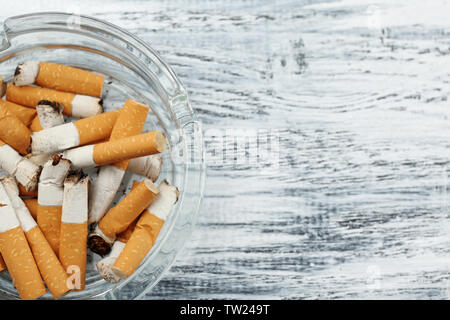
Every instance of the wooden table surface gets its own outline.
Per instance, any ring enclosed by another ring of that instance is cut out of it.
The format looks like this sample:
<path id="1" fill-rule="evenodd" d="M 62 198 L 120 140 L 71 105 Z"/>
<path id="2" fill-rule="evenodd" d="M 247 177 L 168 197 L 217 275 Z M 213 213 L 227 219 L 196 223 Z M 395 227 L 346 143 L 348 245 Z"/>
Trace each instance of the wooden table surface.
<path id="1" fill-rule="evenodd" d="M 123 27 L 145 40 L 168 61 L 189 90 L 191 102 L 203 124 L 208 161 L 205 197 L 197 228 L 171 270 L 146 298 L 151 299 L 269 299 L 362 299 L 367 298 L 450 299 L 450 229 L 448 203 L 449 147 L 450 85 L 450 4 L 446 1 L 351 1 L 322 2 L 314 0 L 208 1 L 91 1 L 23 0 L 10 2 L 0 11 L 0 18 L 35 11 L 67 11 L 95 16 Z M 234 139 L 243 135 L 263 141 L 269 136 L 275 141 L 268 155 L 251 144 L 247 149 L 235 146 Z"/>

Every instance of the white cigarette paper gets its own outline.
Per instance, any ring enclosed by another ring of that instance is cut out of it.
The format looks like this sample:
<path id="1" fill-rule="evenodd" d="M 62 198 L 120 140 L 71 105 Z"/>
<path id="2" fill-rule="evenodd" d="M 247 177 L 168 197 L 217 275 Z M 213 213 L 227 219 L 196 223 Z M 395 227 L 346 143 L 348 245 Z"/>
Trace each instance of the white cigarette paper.
<path id="1" fill-rule="evenodd" d="M 82 224 L 87 222 L 88 216 L 88 198 L 89 178 L 88 176 L 80 177 L 76 175 L 69 176 L 65 179 L 64 183 L 64 187 L 63 206 L 62 213 L 61 222 L 69 224 Z"/>
<path id="2" fill-rule="evenodd" d="M 27 158 L 23 157 L 16 151 L 8 145 L 6 144 L 0 146 L 0 169 L 4 170 L 16 178 L 18 182 L 24 186 L 27 191 L 31 191 L 35 190 L 38 182 L 41 167 L 35 164 Z"/>
<path id="3" fill-rule="evenodd" d="M 100 168 L 96 182 L 91 190 L 89 209 L 89 224 L 97 222 L 102 218 L 109 208 L 121 184 L 125 171 L 112 165 L 107 165 Z"/>
<path id="4" fill-rule="evenodd" d="M 42 206 L 62 206 L 63 200 L 64 189 L 63 187 L 64 181 L 69 171 L 71 164 L 69 160 L 64 159 L 60 159 L 55 166 L 53 158 L 44 165 L 41 175 L 38 187 L 38 204 Z"/>
<path id="5" fill-rule="evenodd" d="M 1 179 L 1 183 L 5 189 L 11 202 L 12 206 L 21 225 L 22 229 L 25 233 L 37 226 L 36 220 L 34 220 L 25 204 L 19 195 L 19 190 L 16 181 L 13 177 L 10 176 L 5 178 Z"/>
<path id="6" fill-rule="evenodd" d="M 102 278 L 107 281 L 111 283 L 117 283 L 122 279 L 113 272 L 112 268 L 115 262 L 121 253 L 126 244 L 126 243 L 116 240 L 113 245 L 110 253 L 104 258 L 98 262 L 96 266 L 99 273 Z"/>
<path id="7" fill-rule="evenodd" d="M 28 61 L 21 64 L 20 63 L 16 69 L 16 70 L 13 81 L 15 85 L 20 86 L 29 85 L 34 83 L 37 76 L 38 76 L 39 70 L 39 62 L 35 61 Z"/>
<path id="8" fill-rule="evenodd" d="M 128 166 L 127 170 L 150 179 L 154 182 L 158 179 L 161 169 L 162 163 L 162 159 L 160 156 L 152 155 L 131 159 Z"/>
<path id="9" fill-rule="evenodd" d="M 10 199 L 6 190 L 2 183 L 0 183 L 0 234 L 20 226 L 20 223 L 17 217 Z"/>
<path id="10" fill-rule="evenodd" d="M 48 101 L 43 100 L 36 106 L 37 114 L 39 118 L 40 123 L 43 129 L 46 129 L 61 125 L 65 123 L 64 115 L 63 117 L 62 110 L 59 104 Z M 31 155 L 27 155 L 27 158 L 38 166 L 42 166 L 51 159 L 52 155 L 41 153 L 43 154 Z"/>
<path id="11" fill-rule="evenodd" d="M 65 150 L 80 145 L 80 139 L 77 128 L 73 122 L 68 123 L 45 129 L 37 132 L 33 132 L 31 136 L 31 147 L 33 155 L 45 153 L 52 153 L 57 152 L 61 150 Z"/>
<path id="12" fill-rule="evenodd" d="M 165 179 L 160 183 L 159 188 L 160 192 L 158 196 L 152 203 L 147 210 L 148 211 L 162 220 L 166 220 L 171 210 L 174 205 L 178 200 L 179 196 L 179 191 L 177 187 L 170 185 Z"/>
<path id="13" fill-rule="evenodd" d="M 59 103 L 52 102 L 45 100 L 41 100 L 36 107 L 37 114 L 39 118 L 40 123 L 43 129 L 51 128 L 59 125 L 64 124 L 65 120 L 62 112 L 62 108 Z"/>

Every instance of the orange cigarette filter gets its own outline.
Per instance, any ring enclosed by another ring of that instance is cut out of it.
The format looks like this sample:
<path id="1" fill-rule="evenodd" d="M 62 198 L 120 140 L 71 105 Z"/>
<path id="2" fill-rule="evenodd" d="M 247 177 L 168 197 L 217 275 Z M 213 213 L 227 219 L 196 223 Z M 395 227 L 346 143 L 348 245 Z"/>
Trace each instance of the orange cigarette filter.
<path id="1" fill-rule="evenodd" d="M 18 291 L 21 298 L 25 300 L 32 300 L 37 298 L 46 293 L 46 289 L 42 280 L 40 273 L 36 264 L 24 233 L 21 227 L 19 226 L 0 234 L 0 251 L 6 264 L 15 286 Z"/>
<path id="2" fill-rule="evenodd" d="M 112 131 L 119 116 L 121 110 L 117 110 L 115 111 L 107 112 L 94 116 L 78 120 L 73 122 L 77 129 L 79 136 L 80 144 L 78 145 L 83 145 L 97 141 L 105 140 L 110 137 Z"/>
<path id="3" fill-rule="evenodd" d="M 165 137 L 159 130 L 150 132 L 121 139 L 98 144 L 94 146 L 93 155 L 94 162 L 99 165 L 114 163 L 151 154 L 161 153 L 165 151 Z"/>
<path id="4" fill-rule="evenodd" d="M 15 116 L 7 116 L 0 119 L 0 139 L 9 145 L 18 152 L 23 155 L 27 154 L 29 150 L 30 144 L 31 131 Z"/>
<path id="5" fill-rule="evenodd" d="M 64 65 L 45 62 L 39 62 L 39 72 L 35 81 L 39 86 L 79 94 L 101 97 L 103 88 L 104 78 L 103 76 L 90 72 L 76 68 Z"/>
<path id="6" fill-rule="evenodd" d="M 59 103 L 64 106 L 63 112 L 65 115 L 72 116 L 72 102 L 75 96 L 76 95 L 72 93 L 59 91 L 50 89 L 31 86 L 16 86 L 12 83 L 8 85 L 6 93 L 6 98 L 7 100 L 21 105 L 30 107 L 35 108 L 39 101 L 43 100 L 54 101 Z"/>
<path id="7" fill-rule="evenodd" d="M 137 185 L 135 189 L 130 192 L 119 204 L 109 210 L 105 216 L 100 221 L 98 226 L 105 235 L 111 238 L 115 238 L 120 233 L 126 230 L 131 223 L 150 205 L 157 196 L 159 192 L 158 188 L 149 180 L 147 179 Z"/>
<path id="8" fill-rule="evenodd" d="M 36 226 L 25 234 L 26 236 L 41 274 L 49 290 L 55 298 L 59 298 L 70 290 L 67 286 L 67 279 L 68 277 L 62 265 L 44 236 L 39 227 Z"/>
<path id="9" fill-rule="evenodd" d="M 122 252 L 115 262 L 114 267 L 115 272 L 118 272 L 123 279 L 133 274 L 153 246 L 160 231 L 164 223 L 164 221 L 146 210 L 139 219 L 133 232 Z"/>
<path id="10" fill-rule="evenodd" d="M 8 101 L 2 100 L 0 98 L 0 118 L 2 118 L 8 116 L 16 116 L 25 126 L 29 126 L 31 125 L 33 120 L 36 116 L 36 110 L 19 105 Z"/>
<path id="11" fill-rule="evenodd" d="M 119 117 L 111 133 L 110 140 L 111 141 L 136 135 L 141 133 L 144 127 L 146 119 L 149 109 L 148 107 L 131 99 L 127 99 L 125 103 L 123 108 L 124 112 L 122 113 L 124 116 Z M 128 166 L 130 160 L 124 160 L 113 165 L 123 170 L 126 170 Z"/>
<path id="12" fill-rule="evenodd" d="M 4 271 L 5 269 L 6 271 L 6 265 L 0 253 L 0 272 Z"/>
<path id="13" fill-rule="evenodd" d="M 37 220 L 38 202 L 38 200 L 34 198 L 24 198 L 26 199 L 22 199 L 25 204 L 31 215 L 35 221 Z"/>
<path id="14" fill-rule="evenodd" d="M 127 228 L 126 230 L 118 234 L 116 240 L 121 242 L 125 243 L 128 241 L 132 234 L 140 217 L 140 214 Z M 133 181 L 133 184 L 131 190 L 132 192 L 140 183 L 137 181 Z"/>
<path id="15" fill-rule="evenodd" d="M 59 256 L 63 266 L 67 271 L 72 266 L 78 266 L 80 269 L 80 288 L 76 291 L 85 289 L 86 268 L 87 254 L 87 246 L 88 226 L 87 222 L 80 224 L 63 223 L 61 225 L 61 238 Z"/>
<path id="16" fill-rule="evenodd" d="M 37 132 L 43 130 L 43 128 L 40 122 L 40 120 L 38 116 L 36 115 L 29 126 L 30 130 L 33 132 Z"/>
<path id="17" fill-rule="evenodd" d="M 139 215 L 128 227 L 126 230 L 118 234 L 116 240 L 121 242 L 126 243 L 130 238 L 133 232 L 140 217 Z"/>
<path id="18" fill-rule="evenodd" d="M 18 186 L 19 191 L 19 195 L 22 197 L 37 197 L 38 193 L 37 189 L 33 191 L 27 191 L 25 187 L 19 183 Z"/>
<path id="19" fill-rule="evenodd" d="M 60 236 L 61 228 L 61 224 L 62 206 L 45 206 L 39 205 L 37 211 L 37 222 L 43 233 L 48 242 L 55 253 L 58 254 L 59 252 Z"/>

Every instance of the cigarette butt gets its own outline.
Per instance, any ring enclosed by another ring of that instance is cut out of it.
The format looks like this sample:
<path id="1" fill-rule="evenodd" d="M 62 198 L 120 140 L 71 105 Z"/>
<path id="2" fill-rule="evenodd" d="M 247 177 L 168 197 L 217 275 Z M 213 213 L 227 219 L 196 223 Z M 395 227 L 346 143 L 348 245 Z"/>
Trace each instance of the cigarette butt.
<path id="1" fill-rule="evenodd" d="M 164 152 L 166 146 L 165 137 L 163 133 L 159 131 L 150 132 L 121 139 L 77 148 L 65 151 L 64 153 L 64 157 L 70 160 L 75 167 L 80 168 L 85 168 L 111 164 L 130 159 L 144 156 L 152 154 Z"/>
<path id="2" fill-rule="evenodd" d="M 157 196 L 159 192 L 158 188 L 148 179 L 143 181 L 133 190 L 116 206 L 110 209 L 106 215 L 100 220 L 99 225 L 100 228 L 108 237 L 115 238 L 117 234 L 123 232 L 137 217 L 144 209 L 148 207 Z"/>
<path id="3" fill-rule="evenodd" d="M 2 256 L 1 255 L 0 253 L 0 272 L 4 271 L 5 269 L 6 271 L 6 265 Z"/>
<path id="4" fill-rule="evenodd" d="M 31 135 L 32 140 L 31 149 L 33 155 L 54 153 L 59 151 L 102 140 L 108 139 L 110 136 L 114 125 L 120 113 L 120 110 L 104 113 L 87 118 L 64 124 L 59 125 L 36 132 Z"/>
<path id="5" fill-rule="evenodd" d="M 166 144 L 165 137 L 160 131 L 152 131 L 152 132 L 141 134 L 126 138 L 95 145 L 93 152 L 93 158 L 95 163 L 101 165 L 139 157 L 159 153 L 164 152 Z"/>
<path id="6" fill-rule="evenodd" d="M 37 114 L 39 118 L 39 123 L 43 129 L 53 127 L 64 123 L 64 117 L 62 111 L 62 106 L 58 102 L 54 102 L 46 100 L 41 100 L 36 107 Z"/>
<path id="7" fill-rule="evenodd" d="M 0 75 L 0 98 L 3 97 L 6 92 L 6 82 L 4 82 L 2 77 Z"/>
<path id="8" fill-rule="evenodd" d="M 75 266 L 80 271 L 79 276 L 78 287 L 73 288 L 76 290 L 83 290 L 85 287 L 86 263 L 87 255 L 87 246 L 88 226 L 87 222 L 88 214 L 88 199 L 89 177 L 82 174 L 82 171 L 68 176 L 65 181 L 64 186 L 64 192 L 63 211 L 61 225 L 61 236 L 59 256 L 63 265 L 67 270 Z"/>
<path id="9" fill-rule="evenodd" d="M 62 92 L 50 89 L 31 86 L 17 86 L 13 84 L 9 84 L 7 88 L 6 95 L 7 100 L 18 104 L 34 108 L 37 106 L 39 101 L 44 100 L 55 101 L 63 105 L 65 115 L 72 116 L 72 102 L 75 96 L 73 93 Z"/>
<path id="10" fill-rule="evenodd" d="M 24 232 L 32 253 L 41 275 L 47 285 L 49 290 L 55 298 L 58 298 L 69 290 L 66 284 L 67 276 L 61 264 L 30 213 L 22 199 L 19 196 L 19 190 L 16 182 L 14 178 L 10 176 L 1 179 L 1 183 L 6 191 L 8 195 L 13 208 L 20 223 L 21 227 Z"/>
<path id="11" fill-rule="evenodd" d="M 39 72 L 39 63 L 35 61 L 27 61 L 17 66 L 14 74 L 13 83 L 18 86 L 22 86 L 32 84 L 34 83 L 37 76 Z"/>
<path id="12" fill-rule="evenodd" d="M 127 170 L 150 179 L 154 182 L 157 180 L 160 174 L 162 165 L 162 159 L 160 156 L 152 155 L 131 159 L 127 168 Z"/>
<path id="13" fill-rule="evenodd" d="M 140 183 L 125 197 L 114 207 L 110 209 L 100 221 L 95 231 L 89 236 L 88 245 L 91 250 L 101 255 L 104 255 L 108 253 L 117 235 L 118 234 L 126 230 L 131 223 L 138 217 L 143 210 L 149 206 L 159 193 L 158 189 L 150 180 L 146 179 Z"/>
<path id="14" fill-rule="evenodd" d="M 139 217 L 134 220 L 134 221 L 126 230 L 118 234 L 117 238 L 112 247 L 110 253 L 96 264 L 97 269 L 101 277 L 105 280 L 111 283 L 118 283 L 122 279 L 113 272 L 112 268 L 116 260 L 119 256 L 124 248 L 126 243 L 131 236 L 135 228 L 136 224 L 139 219 Z M 133 184 L 133 189 L 139 184 L 135 181 Z"/>
<path id="15" fill-rule="evenodd" d="M 89 213 L 89 223 L 91 224 L 99 221 L 103 216 L 111 204 L 119 188 L 126 170 L 128 166 L 129 160 L 125 160 L 120 162 L 112 164 L 111 166 L 104 166 L 100 168 L 97 180 L 92 190 Z M 111 133 L 110 140 L 111 141 L 141 133 L 144 127 L 149 107 L 130 99 L 127 99 L 115 123 Z"/>
<path id="16" fill-rule="evenodd" d="M 14 84 L 21 86 L 35 83 L 40 86 L 68 92 L 99 97 L 101 97 L 103 88 L 104 77 L 100 75 L 80 69 L 64 65 L 45 62 L 30 61 L 19 65 L 16 70 L 14 80 Z"/>
<path id="17" fill-rule="evenodd" d="M 13 116 L 7 116 L 0 119 L 0 139 L 9 145 L 21 154 L 24 155 L 29 153 L 30 142 L 31 132 L 17 117 Z"/>
<path id="18" fill-rule="evenodd" d="M 37 116 L 33 120 L 29 128 L 33 132 L 37 132 L 42 130 L 46 128 L 50 128 L 55 126 L 64 124 L 65 120 L 62 111 L 62 107 L 59 103 L 46 100 L 38 101 L 38 105 L 36 106 Z"/>
<path id="19" fill-rule="evenodd" d="M 32 300 L 38 298 L 47 292 L 45 287 L 22 228 L 7 192 L 2 182 L 0 184 L 0 251 L 15 286 L 21 298 L 25 300 Z"/>
<path id="20" fill-rule="evenodd" d="M 130 276 L 139 266 L 153 246 L 159 233 L 173 206 L 178 199 L 179 193 L 177 188 L 169 185 L 165 180 L 159 185 L 160 193 L 156 199 L 144 213 L 140 217 L 132 234 L 112 268 L 113 272 L 119 277 L 124 279 Z"/>
<path id="21" fill-rule="evenodd" d="M 0 118 L 2 118 L 8 116 L 16 116 L 25 126 L 29 126 L 33 123 L 32 122 L 36 115 L 36 110 L 19 105 L 8 101 L 2 100 L 0 98 Z"/>
<path id="22" fill-rule="evenodd" d="M 43 128 L 40 122 L 40 120 L 38 116 L 36 115 L 32 121 L 29 127 L 29 128 L 31 131 L 32 132 L 37 132 L 43 130 Z"/>
<path id="23" fill-rule="evenodd" d="M 52 295 L 56 299 L 64 295 L 70 290 L 67 286 L 67 279 L 68 277 L 61 263 L 38 226 L 25 233 L 34 257 L 44 281 Z"/>
<path id="24" fill-rule="evenodd" d="M 35 164 L 21 155 L 7 144 L 4 141 L 0 140 L 0 169 L 3 169 L 11 175 L 15 177 L 18 182 L 24 186 L 27 191 L 31 191 L 36 189 L 40 172 L 41 172 L 41 167 Z"/>
<path id="25" fill-rule="evenodd" d="M 38 189 L 38 201 L 37 222 L 42 232 L 56 254 L 59 254 L 59 246 L 61 226 L 61 221 L 64 189 L 63 187 L 64 181 L 69 172 L 70 166 L 70 161 L 55 156 L 52 160 L 49 160 L 44 166 L 40 178 Z"/>
<path id="26" fill-rule="evenodd" d="M 19 190 L 19 195 L 22 197 L 37 197 L 38 193 L 37 189 L 32 191 L 27 191 L 25 187 L 21 184 L 19 182 L 18 186 Z"/>
<path id="27" fill-rule="evenodd" d="M 113 245 L 109 254 L 98 262 L 96 266 L 100 276 L 105 280 L 111 283 L 117 283 L 122 279 L 113 272 L 112 268 L 115 262 L 119 256 L 125 246 L 125 243 L 118 240 L 116 240 Z"/>
<path id="28" fill-rule="evenodd" d="M 35 108 L 39 101 L 44 100 L 52 101 L 60 103 L 63 107 L 63 111 L 64 115 L 82 118 L 88 117 L 102 113 L 103 109 L 102 104 L 102 100 L 99 98 L 59 91 L 51 89 L 31 86 L 16 86 L 13 84 L 9 84 L 6 93 L 6 99 L 11 102 L 25 106 Z"/>
<path id="29" fill-rule="evenodd" d="M 38 200 L 34 198 L 27 198 L 23 199 L 23 201 L 25 204 L 31 215 L 35 221 L 37 220 L 38 202 Z"/>
<path id="30" fill-rule="evenodd" d="M 25 300 L 33 300 L 45 294 L 46 290 L 26 238 L 20 226 L 0 234 L 0 250 L 9 272 L 13 280 L 15 286 L 21 298 Z"/>
<path id="31" fill-rule="evenodd" d="M 164 223 L 164 221 L 147 211 L 146 210 L 141 217 L 131 237 L 128 241 L 125 247 L 116 261 L 113 267 L 113 271 L 121 278 L 124 279 L 130 276 L 138 267 L 153 246 L 160 231 Z"/>

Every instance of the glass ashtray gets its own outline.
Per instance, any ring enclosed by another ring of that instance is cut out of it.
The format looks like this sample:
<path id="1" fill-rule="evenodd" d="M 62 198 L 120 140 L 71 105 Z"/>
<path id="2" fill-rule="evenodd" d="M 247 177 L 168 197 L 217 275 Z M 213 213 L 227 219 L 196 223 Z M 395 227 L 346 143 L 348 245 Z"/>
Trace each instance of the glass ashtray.
<path id="1" fill-rule="evenodd" d="M 107 22 L 90 17 L 58 13 L 36 13 L 7 18 L 3 23 L 3 29 L 0 28 L 0 73 L 6 81 L 11 81 L 18 64 L 28 60 L 45 61 L 69 65 L 100 73 L 105 76 L 103 103 L 105 112 L 121 108 L 127 98 L 135 99 L 149 106 L 151 110 L 147 118 L 144 131 L 162 130 L 167 138 L 167 150 L 162 156 L 164 162 L 157 184 L 164 178 L 179 188 L 180 196 L 163 227 L 153 248 L 136 272 L 130 277 L 116 284 L 108 283 L 99 276 L 95 266 L 101 257 L 89 251 L 86 278 L 86 290 L 70 293 L 62 299 L 140 299 L 164 276 L 189 238 L 196 221 L 202 200 L 205 177 L 205 167 L 203 141 L 201 125 L 189 103 L 187 92 L 169 65 L 147 44 L 128 32 Z M 0 277 L 0 299 L 20 299 L 7 272 L 1 272 Z M 115 200 L 114 205 L 129 191 L 134 180 L 142 180 L 142 177 L 127 172 Z M 48 293 L 39 299 L 54 299 Z M 94 182 L 96 171 L 94 170 L 91 177 Z"/>

